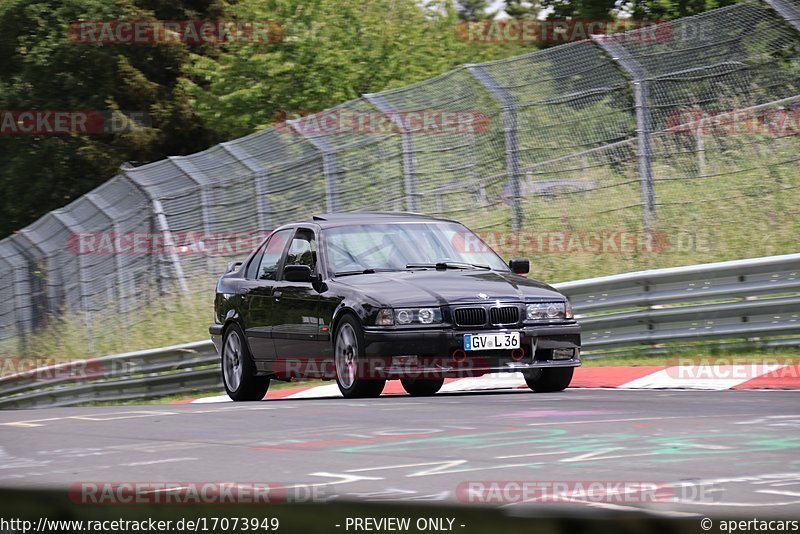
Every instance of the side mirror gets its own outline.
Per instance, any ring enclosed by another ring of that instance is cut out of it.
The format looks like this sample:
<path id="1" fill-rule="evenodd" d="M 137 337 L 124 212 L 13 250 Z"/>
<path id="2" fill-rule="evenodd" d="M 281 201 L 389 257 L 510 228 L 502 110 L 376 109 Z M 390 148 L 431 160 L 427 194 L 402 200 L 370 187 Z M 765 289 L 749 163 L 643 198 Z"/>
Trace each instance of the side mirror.
<path id="1" fill-rule="evenodd" d="M 284 280 L 291 282 L 312 282 L 312 275 L 310 266 L 304 265 L 287 265 L 284 269 Z"/>
<path id="2" fill-rule="evenodd" d="M 229 263 L 228 264 L 225 273 L 227 274 L 236 270 L 244 263 L 241 261 L 233 261 Z"/>
<path id="3" fill-rule="evenodd" d="M 525 274 L 529 273 L 530 269 L 530 261 L 526 258 L 515 258 L 508 261 L 508 265 L 512 271 L 516 274 Z"/>

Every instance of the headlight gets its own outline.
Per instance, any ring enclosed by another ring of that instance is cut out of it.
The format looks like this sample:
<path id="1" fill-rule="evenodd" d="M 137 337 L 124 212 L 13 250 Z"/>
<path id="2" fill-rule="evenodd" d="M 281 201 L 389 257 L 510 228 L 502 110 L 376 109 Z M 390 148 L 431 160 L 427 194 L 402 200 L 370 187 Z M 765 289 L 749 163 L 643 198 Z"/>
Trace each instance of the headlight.
<path id="1" fill-rule="evenodd" d="M 417 314 L 417 318 L 421 324 L 430 324 L 434 322 L 436 318 L 436 313 L 434 309 L 430 308 L 421 308 Z M 439 317 L 439 322 L 441 322 L 441 317 Z"/>
<path id="2" fill-rule="evenodd" d="M 574 315 L 572 307 L 570 301 L 567 299 L 565 302 L 565 318 L 568 319 L 573 319 Z"/>
<path id="3" fill-rule="evenodd" d="M 389 309 L 379 309 L 376 319 L 376 325 L 383 326 L 389 326 L 394 324 L 393 310 Z"/>
<path id="4" fill-rule="evenodd" d="M 409 324 L 413 321 L 414 317 L 413 310 L 407 309 L 399 309 L 401 310 L 396 310 L 395 315 L 396 320 L 398 324 Z"/>
<path id="5" fill-rule="evenodd" d="M 437 324 L 442 322 L 442 314 L 440 308 L 404 308 L 400 309 L 383 309 L 379 310 L 376 320 L 376 325 L 383 326 L 389 326 L 395 324 L 399 325 L 418 324 Z"/>
<path id="6" fill-rule="evenodd" d="M 562 319 L 571 318 L 571 307 L 570 310 L 570 316 L 567 315 L 567 304 L 564 301 L 560 302 L 543 302 L 526 304 L 526 319 L 529 321 Z"/>

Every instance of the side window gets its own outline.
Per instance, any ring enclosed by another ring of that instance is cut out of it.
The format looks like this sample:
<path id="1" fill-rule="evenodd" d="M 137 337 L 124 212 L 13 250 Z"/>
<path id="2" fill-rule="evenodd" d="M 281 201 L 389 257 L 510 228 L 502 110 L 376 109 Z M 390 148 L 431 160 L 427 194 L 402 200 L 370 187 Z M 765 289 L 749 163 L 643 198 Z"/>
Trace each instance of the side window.
<path id="1" fill-rule="evenodd" d="M 250 262 L 247 267 L 246 274 L 246 279 L 255 279 L 257 275 L 257 271 L 262 259 L 264 251 L 266 244 L 261 246 Z"/>
<path id="2" fill-rule="evenodd" d="M 263 280 L 276 280 L 276 276 L 280 259 L 288 239 L 293 229 L 286 229 L 275 233 L 271 236 L 265 247 L 257 272 L 257 278 Z"/>
<path id="3" fill-rule="evenodd" d="M 287 265 L 308 265 L 311 269 L 313 274 L 316 270 L 316 264 L 317 254 L 316 243 L 313 231 L 306 229 L 300 229 L 294 237 L 290 246 L 285 263 Z"/>

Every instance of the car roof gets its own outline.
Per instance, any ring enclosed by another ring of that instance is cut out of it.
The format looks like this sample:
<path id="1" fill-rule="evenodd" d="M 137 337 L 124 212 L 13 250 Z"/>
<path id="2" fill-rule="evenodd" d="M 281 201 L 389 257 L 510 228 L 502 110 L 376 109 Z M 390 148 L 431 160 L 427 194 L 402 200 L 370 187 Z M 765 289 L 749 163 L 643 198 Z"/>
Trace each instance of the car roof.
<path id="1" fill-rule="evenodd" d="M 382 212 L 365 211 L 361 212 L 343 212 L 327 213 L 313 216 L 312 221 L 308 221 L 323 227 L 328 227 L 337 226 L 345 224 L 357 224 L 361 223 L 366 224 L 382 222 L 427 222 L 436 221 L 455 222 L 448 219 L 438 218 L 422 214 L 406 212 Z"/>

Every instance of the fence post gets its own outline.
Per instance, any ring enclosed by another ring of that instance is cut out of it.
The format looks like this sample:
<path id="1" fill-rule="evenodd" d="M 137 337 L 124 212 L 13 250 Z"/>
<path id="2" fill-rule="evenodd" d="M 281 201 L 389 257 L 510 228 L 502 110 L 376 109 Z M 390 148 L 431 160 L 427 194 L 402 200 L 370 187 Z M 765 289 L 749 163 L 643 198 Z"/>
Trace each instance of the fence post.
<path id="1" fill-rule="evenodd" d="M 705 146 L 704 132 L 701 120 L 700 125 L 695 131 L 698 172 L 699 176 L 703 177 L 706 176 L 706 169 Z"/>
<path id="2" fill-rule="evenodd" d="M 406 201 L 406 210 L 414 212 L 419 211 L 418 194 L 416 188 L 416 164 L 414 156 L 414 150 L 412 134 L 396 109 L 395 110 L 387 100 L 379 94 L 365 94 L 362 96 L 382 113 L 387 116 L 400 132 L 401 137 L 404 180 L 404 186 Z"/>
<path id="3" fill-rule="evenodd" d="M 652 170 L 652 160 L 651 137 L 652 130 L 649 103 L 647 72 L 613 36 L 609 37 L 604 35 L 592 35 L 590 39 L 608 54 L 631 76 L 634 87 L 634 93 L 637 127 L 638 167 L 643 215 L 643 225 L 645 229 L 651 229 L 656 216 L 655 209 L 655 197 Z"/>
<path id="4" fill-rule="evenodd" d="M 518 135 L 517 124 L 517 104 L 512 94 L 506 89 L 499 85 L 492 75 L 481 65 L 466 65 L 467 71 L 501 104 L 503 119 L 504 141 L 507 171 L 511 195 L 512 221 L 512 231 L 519 231 L 523 223 L 523 217 L 521 207 L 521 197 Z"/>
<path id="5" fill-rule="evenodd" d="M 13 281 L 14 301 L 15 309 L 14 311 L 15 321 L 21 344 L 21 348 L 23 352 L 27 351 L 28 334 L 32 331 L 34 308 L 29 294 L 28 297 L 30 305 L 26 307 L 23 300 L 23 295 L 19 290 L 20 285 L 17 280 L 17 272 L 18 268 L 14 267 Z M 29 316 L 26 319 L 26 309 Z M 26 274 L 30 275 L 30 270 Z"/>
<path id="6" fill-rule="evenodd" d="M 786 0 L 764 0 L 768 4 L 783 18 L 798 31 L 800 32 L 800 9 L 795 5 L 793 3 Z"/>
<path id="7" fill-rule="evenodd" d="M 220 143 L 220 146 L 251 171 L 254 177 L 254 186 L 256 197 L 256 214 L 259 225 L 259 229 L 264 232 L 271 230 L 269 215 L 269 200 L 264 189 L 264 185 L 269 181 L 269 174 L 257 164 L 253 163 L 253 158 L 245 149 L 231 141 Z"/>
<path id="8" fill-rule="evenodd" d="M 181 264 L 177 254 L 175 243 L 173 238 L 160 200 L 152 199 L 152 204 L 158 227 L 164 236 L 164 240 L 167 251 L 174 268 L 180 289 L 184 294 L 188 294 L 188 289 Z"/>
<path id="9" fill-rule="evenodd" d="M 40 244 L 29 235 L 29 230 L 26 226 L 11 237 L 11 241 L 15 248 L 24 258 L 27 265 L 29 281 L 31 285 L 31 294 L 36 295 L 36 302 L 32 316 L 32 325 L 34 329 L 48 324 L 50 317 L 55 315 L 59 310 L 52 307 L 55 296 L 52 291 L 50 282 L 49 257 Z M 38 255 L 30 253 L 34 248 Z M 19 239 L 23 239 L 28 243 L 21 243 Z"/>
<path id="10" fill-rule="evenodd" d="M 119 300 L 117 304 L 121 313 L 127 318 L 127 314 L 124 310 L 123 302 L 126 297 L 123 290 L 126 286 L 124 277 L 125 275 L 125 270 L 122 264 L 121 258 L 121 254 L 115 252 L 114 256 L 117 281 L 117 296 Z M 96 193 L 89 193 L 85 195 L 86 200 L 100 212 L 108 218 L 111 223 L 114 234 L 118 235 L 120 234 L 117 221 L 106 211 L 98 201 Z"/>
<path id="11" fill-rule="evenodd" d="M 13 262 L 7 258 L 4 250 L 4 254 L 0 255 L 0 262 L 8 266 L 8 271 L 9 275 L 4 281 L 9 284 L 10 289 L 13 294 L 13 302 L 6 302 L 2 304 L 9 306 L 13 319 L 17 336 L 20 341 L 20 349 L 23 354 L 27 349 L 27 336 L 31 329 L 31 321 L 24 315 L 32 313 L 32 305 L 26 306 L 23 300 L 25 294 L 21 290 L 21 284 L 18 278 L 18 272 L 23 271 L 17 261 Z M 19 256 L 12 244 L 3 240 L 0 244 L 3 247 L 13 250 L 15 255 Z M 30 294 L 28 298 L 30 302 Z"/>
<path id="12" fill-rule="evenodd" d="M 338 194 L 336 188 L 336 177 L 338 173 L 334 148 L 330 146 L 324 138 L 318 135 L 310 135 L 304 132 L 297 119 L 286 121 L 286 123 L 313 145 L 318 150 L 322 153 L 323 163 L 323 171 L 325 183 L 326 195 L 326 211 L 332 213 L 338 211 Z"/>
<path id="13" fill-rule="evenodd" d="M 205 175 L 196 168 L 191 162 L 182 156 L 168 156 L 168 160 L 181 172 L 197 185 L 200 195 L 200 200 L 201 216 L 203 228 L 203 240 L 213 240 L 211 233 L 211 217 L 208 210 L 210 203 L 206 184 Z M 206 268 L 209 274 L 214 274 L 215 270 L 213 264 L 210 253 L 205 251 Z M 200 179 L 201 175 L 204 179 Z"/>
<path id="14" fill-rule="evenodd" d="M 188 295 L 189 291 L 185 279 L 181 263 L 177 254 L 176 248 L 163 207 L 158 199 L 154 198 L 146 188 L 142 186 L 132 178 L 128 172 L 129 169 L 134 168 L 128 163 L 124 163 L 120 167 L 120 173 L 150 200 L 156 224 L 159 229 L 164 236 L 164 241 L 169 259 L 173 266 L 180 289 L 183 294 Z"/>
<path id="15" fill-rule="evenodd" d="M 89 296 L 91 292 L 91 286 L 89 280 L 86 279 L 87 268 L 85 264 L 84 255 L 79 252 L 76 255 L 75 260 L 77 264 L 78 283 L 80 294 L 80 301 L 85 320 L 86 334 L 86 339 L 89 350 L 93 352 L 95 350 L 93 332 L 93 317 L 89 302 Z M 82 228 L 72 216 L 59 212 L 59 210 L 54 210 L 49 213 L 64 227 L 67 232 L 74 232 Z M 65 286 L 67 281 L 63 280 Z"/>

